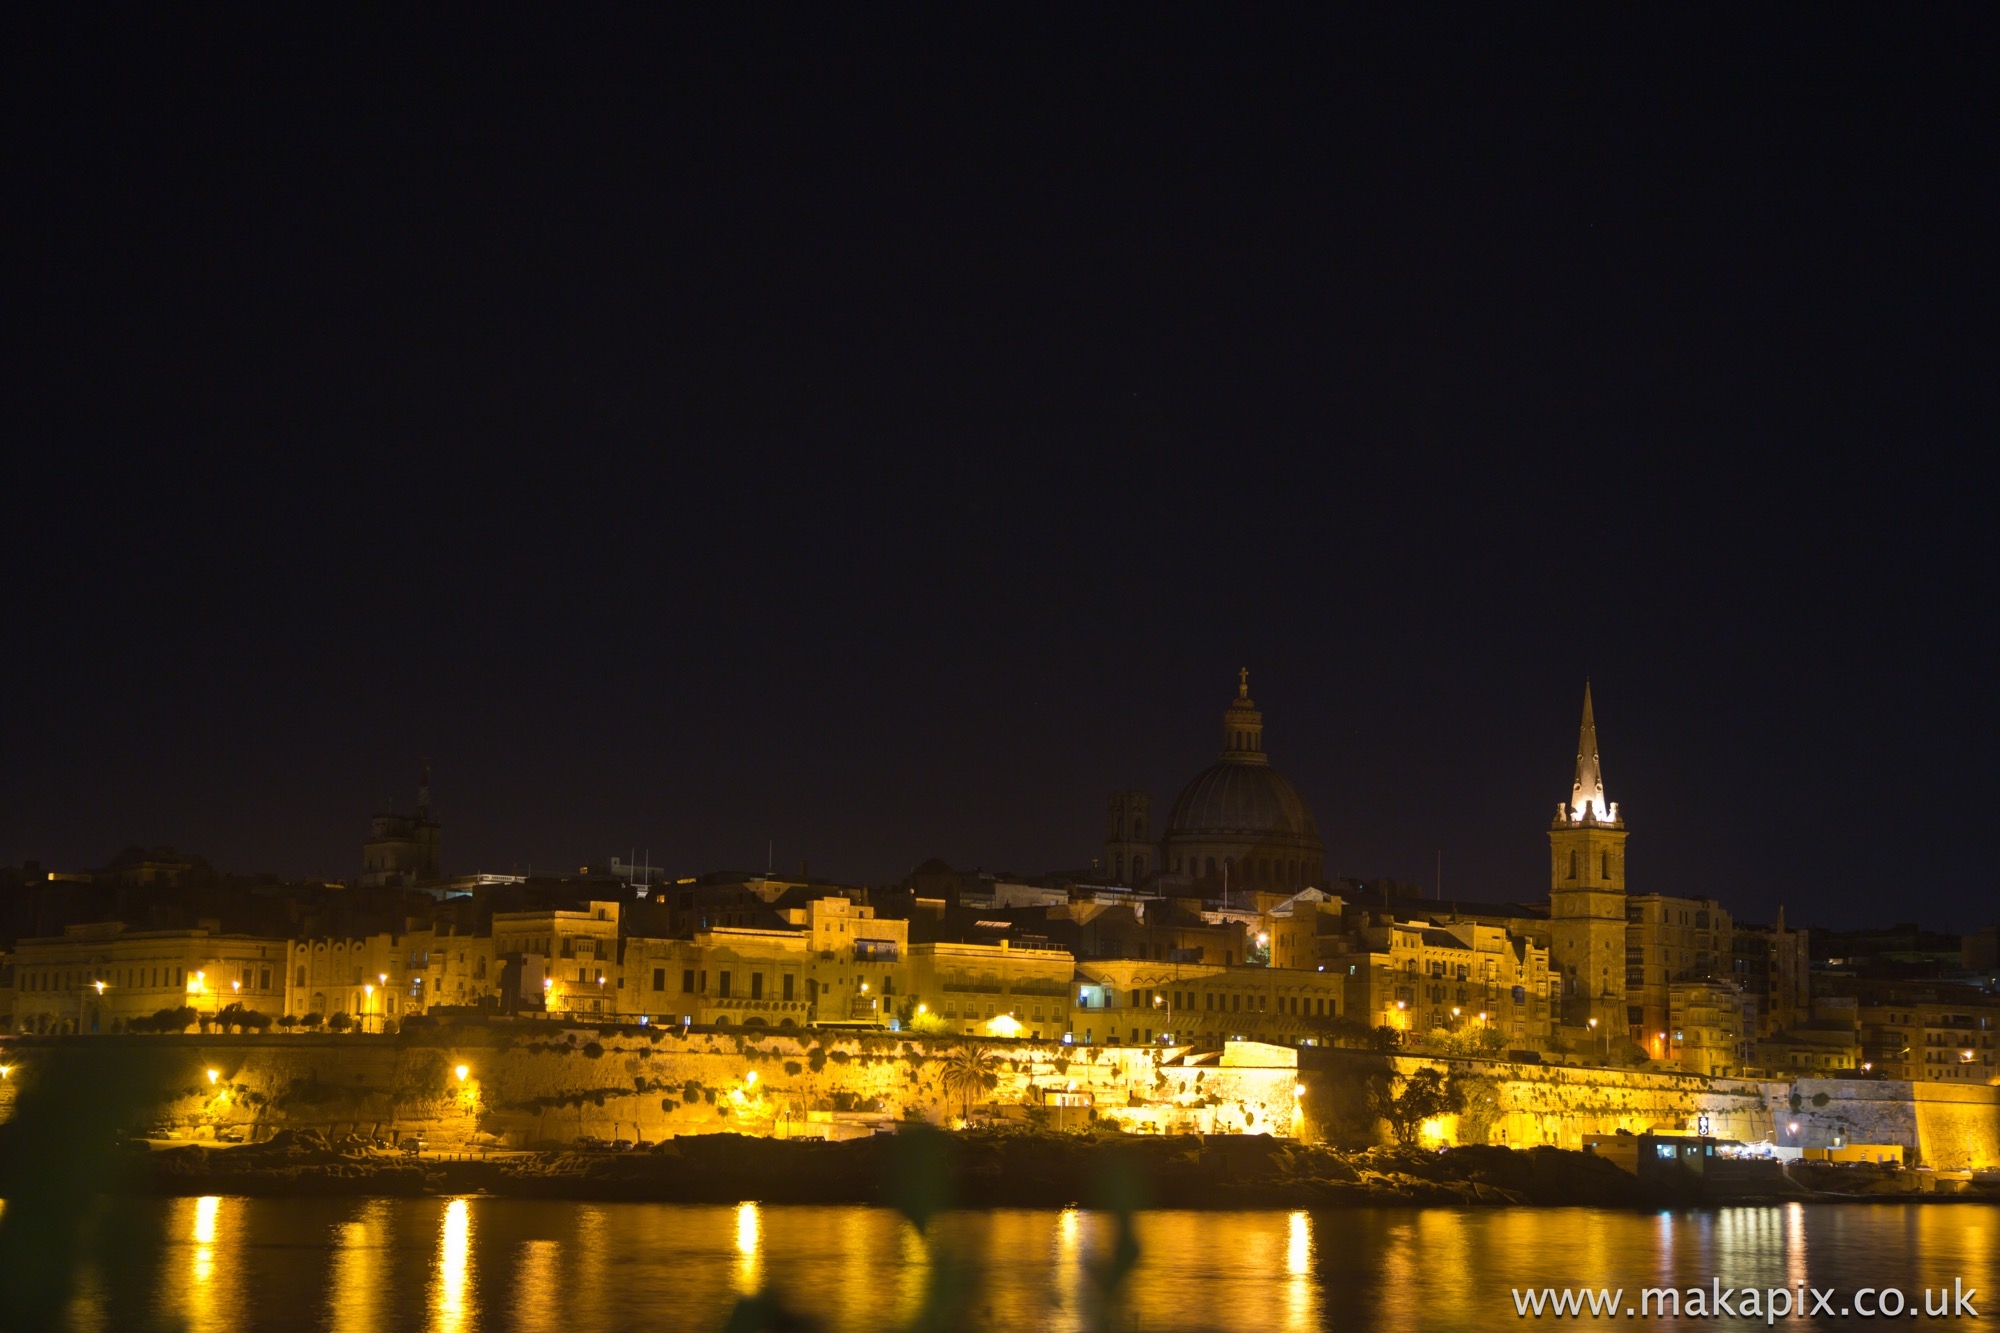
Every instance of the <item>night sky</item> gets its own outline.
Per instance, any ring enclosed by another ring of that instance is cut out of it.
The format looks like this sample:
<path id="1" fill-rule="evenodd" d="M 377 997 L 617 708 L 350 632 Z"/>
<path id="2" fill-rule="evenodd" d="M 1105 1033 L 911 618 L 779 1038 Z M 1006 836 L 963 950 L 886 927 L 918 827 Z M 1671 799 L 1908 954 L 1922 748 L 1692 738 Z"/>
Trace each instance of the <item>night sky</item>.
<path id="1" fill-rule="evenodd" d="M 1025 873 L 1089 863 L 1109 790 L 1150 789 L 1158 813 L 1219 748 L 1219 713 L 1247 664 L 1274 760 L 1314 807 L 1336 875 L 1444 881 L 1447 894 L 1533 896 L 1546 886 L 1545 826 L 1568 791 L 1584 679 L 1593 680 L 1608 791 L 1629 819 L 1632 888 L 1717 896 L 1746 919 L 1971 926 L 1995 917 L 1994 511 L 1996 166 L 1990 20 L 1973 8 L 1481 9 L 1420 19 L 1391 6 L 1320 13 L 916 9 L 607 16 L 241 11 L 17 8 L 5 21 L 9 344 L 1 861 L 89 868 L 131 842 L 176 844 L 233 871 L 352 877 L 369 816 L 431 761 L 448 872 L 570 869 L 636 849 L 677 873 L 764 866 L 879 883 L 928 858 Z"/>

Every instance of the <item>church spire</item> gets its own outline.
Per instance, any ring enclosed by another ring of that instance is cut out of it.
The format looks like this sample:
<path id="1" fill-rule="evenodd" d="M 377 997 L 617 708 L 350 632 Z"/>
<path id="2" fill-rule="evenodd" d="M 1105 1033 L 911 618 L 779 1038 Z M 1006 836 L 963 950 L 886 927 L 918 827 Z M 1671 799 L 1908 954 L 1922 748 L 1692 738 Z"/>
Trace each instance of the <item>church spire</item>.
<path id="1" fill-rule="evenodd" d="M 1560 813 L 1560 818 L 1573 823 L 1618 823 L 1619 818 L 1616 804 L 1606 802 L 1596 733 L 1590 684 L 1587 680 L 1583 708 L 1571 801 Z"/>

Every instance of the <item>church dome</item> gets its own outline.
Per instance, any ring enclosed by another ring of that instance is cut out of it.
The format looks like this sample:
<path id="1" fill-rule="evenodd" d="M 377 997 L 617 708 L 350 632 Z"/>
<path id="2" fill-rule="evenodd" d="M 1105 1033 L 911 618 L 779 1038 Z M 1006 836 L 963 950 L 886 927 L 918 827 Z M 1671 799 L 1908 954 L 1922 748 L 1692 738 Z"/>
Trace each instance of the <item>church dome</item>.
<path id="1" fill-rule="evenodd" d="M 1320 883 L 1324 850 L 1313 816 L 1293 784 L 1271 766 L 1263 745 L 1263 719 L 1247 692 L 1247 671 L 1241 673 L 1238 694 L 1223 714 L 1224 746 L 1219 760 L 1194 777 L 1175 799 L 1164 829 L 1162 870 L 1204 887 L 1229 886 L 1292 891 Z"/>
<path id="2" fill-rule="evenodd" d="M 1292 783 L 1269 765 L 1234 762 L 1224 759 L 1201 772 L 1183 789 L 1170 811 L 1166 831 L 1169 836 L 1211 834 L 1260 837 L 1276 836 L 1318 842 L 1315 820 Z"/>

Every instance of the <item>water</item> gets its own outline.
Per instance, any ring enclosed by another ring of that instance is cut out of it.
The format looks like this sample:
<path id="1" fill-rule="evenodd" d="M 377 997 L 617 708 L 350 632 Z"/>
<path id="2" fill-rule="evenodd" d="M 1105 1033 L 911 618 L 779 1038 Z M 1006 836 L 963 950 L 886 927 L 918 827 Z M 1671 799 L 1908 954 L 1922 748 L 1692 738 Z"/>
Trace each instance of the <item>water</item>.
<path id="1" fill-rule="evenodd" d="M 827 1329 L 876 1332 L 910 1326 L 935 1270 L 932 1250 L 897 1213 L 865 1208 L 588 1204 L 489 1198 L 396 1200 L 278 1200 L 231 1198 L 117 1200 L 74 1272 L 66 1328 L 118 1330 L 149 1322 L 194 1333 L 325 1330 L 329 1333 L 465 1333 L 723 1328 L 738 1297 L 772 1287 Z M 1843 1302 L 1857 1286 L 1976 1288 L 1982 1319 L 2000 1316 L 2000 1206 L 1782 1205 L 1675 1213 L 1629 1213 L 1587 1209 L 1156 1213 L 1136 1219 L 1140 1256 L 1115 1303 L 1101 1302 L 1095 1277 L 1114 1237 L 1114 1218 L 1071 1210 L 950 1213 L 932 1223 L 935 1251 L 973 1269 L 973 1295 L 954 1329 L 1081 1329 L 1473 1329 L 1543 1323 L 1516 1316 L 1510 1289 L 1553 1285 L 1672 1286 L 1841 1287 Z M 1619 1320 L 1623 1328 L 1718 1328 L 1716 1320 Z M 1882 1324 L 1879 1320 L 1782 1319 L 1793 1330 Z M 157 1236 L 157 1251 L 129 1240 L 140 1233 Z"/>

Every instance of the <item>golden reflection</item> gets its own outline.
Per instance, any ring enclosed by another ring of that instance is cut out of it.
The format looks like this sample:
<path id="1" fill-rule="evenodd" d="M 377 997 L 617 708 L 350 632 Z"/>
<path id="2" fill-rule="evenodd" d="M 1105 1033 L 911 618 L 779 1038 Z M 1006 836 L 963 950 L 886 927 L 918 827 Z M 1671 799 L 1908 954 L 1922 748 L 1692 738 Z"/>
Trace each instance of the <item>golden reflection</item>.
<path id="1" fill-rule="evenodd" d="M 562 1306 L 560 1295 L 560 1243 L 552 1240 L 529 1240 L 522 1245 L 516 1273 L 511 1327 L 522 1333 L 556 1333 L 561 1326 Z"/>
<path id="2" fill-rule="evenodd" d="M 1289 1215 L 1286 1254 L 1285 1329 L 1301 1333 L 1318 1327 L 1318 1294 L 1312 1282 L 1313 1237 L 1311 1219 L 1305 1211 L 1295 1211 Z"/>
<path id="3" fill-rule="evenodd" d="M 389 1279 L 384 1260 L 390 1229 L 390 1205 L 383 1199 L 367 1204 L 360 1219 L 332 1226 L 333 1251 L 327 1295 L 329 1333 L 381 1333 L 383 1293 Z"/>
<path id="4" fill-rule="evenodd" d="M 234 1199 L 226 1210 L 222 1198 L 177 1199 L 169 1208 L 168 1235 L 187 1236 L 187 1264 L 170 1263 L 163 1271 L 157 1298 L 161 1310 L 190 1333 L 229 1329 L 240 1317 L 240 1265 L 218 1261 L 218 1249 L 226 1249 L 233 1258 L 242 1241 L 236 1230 L 244 1203 Z"/>
<path id="5" fill-rule="evenodd" d="M 611 1228 L 603 1207 L 583 1205 L 577 1222 L 574 1265 L 568 1275 L 571 1293 L 569 1305 L 570 1325 L 578 1328 L 613 1327 L 616 1321 L 611 1311 L 605 1309 L 605 1301 L 615 1299 L 609 1291 L 607 1244 Z"/>
<path id="6" fill-rule="evenodd" d="M 445 1208 L 440 1234 L 438 1258 L 431 1303 L 433 1333 L 466 1333 L 475 1327 L 468 1283 L 468 1274 L 472 1234 L 469 1205 L 465 1199 L 453 1199 Z"/>
<path id="7" fill-rule="evenodd" d="M 1083 1284 L 1083 1230 L 1081 1213 L 1075 1206 L 1064 1208 L 1058 1215 L 1055 1231 L 1052 1315 L 1060 1314 L 1072 1325 L 1082 1316 Z"/>
<path id="8" fill-rule="evenodd" d="M 759 1206 L 756 1202 L 744 1202 L 738 1206 L 736 1221 L 736 1247 L 738 1254 L 733 1284 L 738 1293 L 746 1296 L 755 1294 L 761 1288 L 762 1272 L 761 1250 L 762 1238 L 762 1221 Z"/>
<path id="9" fill-rule="evenodd" d="M 205 1196 L 198 1199 L 194 1224 L 194 1239 L 198 1245 L 213 1245 L 215 1238 L 215 1225 L 221 1202 L 220 1198 L 215 1196 Z"/>
<path id="10" fill-rule="evenodd" d="M 101 1333 L 109 1328 L 106 1313 L 106 1295 L 101 1271 L 97 1265 L 85 1263 L 79 1266 L 76 1287 L 67 1310 L 65 1327 L 72 1333 Z"/>

